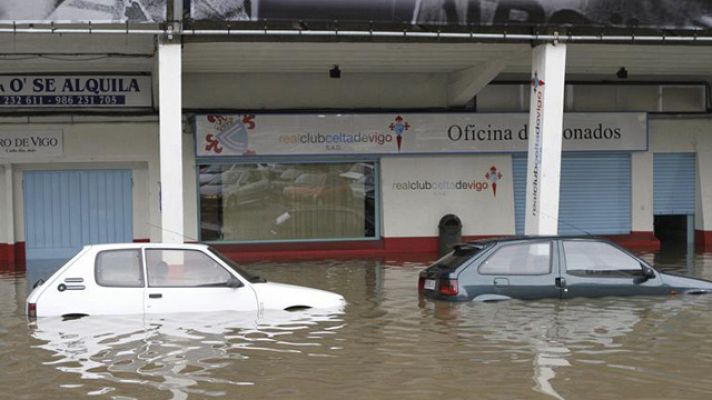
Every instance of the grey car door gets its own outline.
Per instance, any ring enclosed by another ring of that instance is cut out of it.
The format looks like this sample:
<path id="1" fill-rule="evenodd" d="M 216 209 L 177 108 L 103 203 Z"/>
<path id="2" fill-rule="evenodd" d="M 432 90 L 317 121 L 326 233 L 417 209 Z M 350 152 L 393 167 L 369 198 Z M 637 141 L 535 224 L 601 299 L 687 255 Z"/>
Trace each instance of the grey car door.
<path id="1" fill-rule="evenodd" d="M 559 248 L 562 275 L 559 279 L 563 298 L 616 296 L 655 295 L 665 293 L 659 273 L 655 273 L 655 277 L 646 277 L 641 262 L 629 253 L 606 241 L 583 239 L 561 240 Z"/>
<path id="2" fill-rule="evenodd" d="M 558 263 L 551 240 L 542 240 L 531 240 L 504 242 L 497 246 L 479 265 L 477 269 L 477 284 L 468 288 L 468 294 L 475 296 L 489 294 L 519 299 L 559 298 L 562 290 L 555 285 L 559 274 Z"/>

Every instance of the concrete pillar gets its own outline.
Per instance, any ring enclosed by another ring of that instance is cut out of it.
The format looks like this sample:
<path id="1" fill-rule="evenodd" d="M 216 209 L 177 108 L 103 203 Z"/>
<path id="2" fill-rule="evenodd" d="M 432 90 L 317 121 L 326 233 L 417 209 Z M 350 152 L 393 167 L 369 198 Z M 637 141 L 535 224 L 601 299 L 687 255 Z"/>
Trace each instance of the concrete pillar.
<path id="1" fill-rule="evenodd" d="M 181 84 L 182 74 L 182 63 L 181 42 L 159 41 L 158 52 L 159 110 L 160 184 L 161 226 L 161 241 L 172 243 L 183 243 L 184 237 L 183 166 L 182 121 L 182 88 Z"/>
<path id="2" fill-rule="evenodd" d="M 654 228 L 653 205 L 653 151 L 645 152 L 633 152 L 631 156 L 632 183 L 635 190 L 632 190 L 632 229 L 633 233 L 640 234 L 644 233 L 652 235 Z"/>
<path id="3" fill-rule="evenodd" d="M 16 261 L 14 244 L 15 240 L 14 236 L 14 213 L 13 206 L 14 202 L 13 177 L 13 171 L 11 163 L 0 167 L 0 267 L 4 266 L 14 266 Z"/>
<path id="4" fill-rule="evenodd" d="M 530 101 L 530 115 L 528 129 L 528 155 L 525 226 L 525 235 L 556 235 L 558 231 L 558 218 L 563 116 L 566 49 L 566 45 L 561 43 L 537 45 L 533 50 Z"/>

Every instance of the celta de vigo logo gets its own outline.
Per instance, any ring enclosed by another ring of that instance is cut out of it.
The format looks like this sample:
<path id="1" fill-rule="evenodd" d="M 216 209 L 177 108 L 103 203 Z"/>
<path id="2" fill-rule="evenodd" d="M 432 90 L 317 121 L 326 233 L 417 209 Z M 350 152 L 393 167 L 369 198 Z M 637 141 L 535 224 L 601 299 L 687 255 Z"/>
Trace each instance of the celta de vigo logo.
<path id="1" fill-rule="evenodd" d="M 490 185 L 493 191 L 493 196 L 497 197 L 496 196 L 497 182 L 502 179 L 503 175 L 497 170 L 496 166 L 493 165 L 485 175 L 485 177 L 490 183 Z"/>
<path id="2" fill-rule="evenodd" d="M 538 78 L 538 71 L 535 71 L 535 72 L 531 80 L 531 85 L 535 93 L 540 87 L 544 85 L 544 81 Z"/>
<path id="3" fill-rule="evenodd" d="M 256 125 L 254 119 L 254 115 L 234 116 L 212 115 L 208 115 L 207 119 L 219 133 L 215 134 L 208 134 L 205 138 L 206 143 L 205 150 L 216 154 L 221 154 L 225 149 L 230 154 L 236 154 L 241 155 L 249 152 L 248 147 L 248 130 L 254 129 Z"/>
<path id="4" fill-rule="evenodd" d="M 402 137 L 405 132 L 411 128 L 411 125 L 406 121 L 398 114 L 394 122 L 390 123 L 389 128 L 392 131 L 396 134 L 397 146 L 399 153 L 401 149 Z"/>

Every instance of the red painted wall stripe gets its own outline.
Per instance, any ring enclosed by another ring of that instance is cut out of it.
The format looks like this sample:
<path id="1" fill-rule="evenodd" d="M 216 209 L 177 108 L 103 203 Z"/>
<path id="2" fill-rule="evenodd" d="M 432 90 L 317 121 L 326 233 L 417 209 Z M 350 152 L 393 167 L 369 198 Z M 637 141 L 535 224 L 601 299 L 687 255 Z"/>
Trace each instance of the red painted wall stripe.
<path id="1" fill-rule="evenodd" d="M 240 261 L 272 261 L 302 259 L 329 258 L 387 258 L 393 256 L 400 258 L 407 257 L 431 259 L 437 255 L 438 247 L 438 237 L 400 237 L 369 241 L 321 242 L 295 243 L 220 244 L 213 245 L 218 249 L 233 259 Z M 636 232 L 626 235 L 606 236 L 611 240 L 626 248 L 634 250 L 656 250 L 660 248 L 660 243 L 652 232 Z M 21 270 L 25 269 L 25 242 L 21 242 L 14 244 L 0 244 L 0 267 L 7 268 L 11 267 Z M 698 231 L 696 233 L 696 243 L 712 250 L 712 231 Z M 464 236 L 463 241 L 474 240 L 492 236 Z M 134 242 L 149 242 L 149 239 L 135 239 Z"/>

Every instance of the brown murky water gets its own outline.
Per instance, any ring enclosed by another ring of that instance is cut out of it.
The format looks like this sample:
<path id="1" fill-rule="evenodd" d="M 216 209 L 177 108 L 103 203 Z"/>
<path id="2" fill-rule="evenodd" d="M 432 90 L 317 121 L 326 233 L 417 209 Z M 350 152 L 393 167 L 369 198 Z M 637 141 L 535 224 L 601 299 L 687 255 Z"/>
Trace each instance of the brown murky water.
<path id="1" fill-rule="evenodd" d="M 246 265 L 248 269 L 269 279 L 342 292 L 349 302 L 345 315 L 293 314 L 266 315 L 259 322 L 233 314 L 176 315 L 160 319 L 92 317 L 73 321 L 43 320 L 37 326 L 26 323 L 23 310 L 27 284 L 24 276 L 10 274 L 0 275 L 0 399 L 72 399 L 90 397 L 99 399 L 274 398 L 307 399 L 429 399 L 433 398 L 524 399 L 712 399 L 712 296 L 652 298 L 616 298 L 589 300 L 450 304 L 419 300 L 416 290 L 417 273 L 426 265 L 421 263 L 352 260 Z M 671 251 L 645 255 L 666 270 L 674 270 L 712 279 L 712 252 L 692 255 Z"/>

